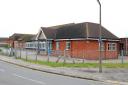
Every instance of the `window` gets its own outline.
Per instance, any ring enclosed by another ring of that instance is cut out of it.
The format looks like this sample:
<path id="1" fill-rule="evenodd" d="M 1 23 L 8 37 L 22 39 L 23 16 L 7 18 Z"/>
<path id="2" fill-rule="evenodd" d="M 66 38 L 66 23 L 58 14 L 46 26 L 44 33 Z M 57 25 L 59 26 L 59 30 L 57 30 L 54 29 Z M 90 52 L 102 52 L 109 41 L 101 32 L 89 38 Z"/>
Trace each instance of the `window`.
<path id="1" fill-rule="evenodd" d="M 115 51 L 116 49 L 116 43 L 108 43 L 108 51 Z"/>
<path id="2" fill-rule="evenodd" d="M 37 46 L 36 42 L 34 42 L 34 48 L 38 47 Z"/>
<path id="3" fill-rule="evenodd" d="M 66 41 L 66 50 L 69 50 L 71 46 L 71 42 L 70 41 Z"/>
<path id="4" fill-rule="evenodd" d="M 29 47 L 29 43 L 28 44 L 27 42 L 26 47 Z"/>
<path id="5" fill-rule="evenodd" d="M 38 43 L 39 47 L 38 45 L 39 50 L 41 47 L 41 43 Z"/>
<path id="6" fill-rule="evenodd" d="M 29 47 L 29 43 L 27 43 L 27 47 Z"/>
<path id="7" fill-rule="evenodd" d="M 26 49 L 28 47 L 28 43 L 26 43 L 25 47 L 26 45 Z"/>
<path id="8" fill-rule="evenodd" d="M 104 43 L 102 41 L 101 46 L 101 51 L 104 51 L 105 49 Z M 100 44 L 99 46 L 99 51 L 100 49 Z"/>
<path id="9" fill-rule="evenodd" d="M 52 42 L 49 42 L 49 49 L 52 50 Z"/>
<path id="10" fill-rule="evenodd" d="M 41 48 L 43 49 L 45 47 L 43 42 L 42 44 L 41 42 Z"/>
<path id="11" fill-rule="evenodd" d="M 45 42 L 40 42 L 39 45 L 39 49 L 45 49 Z"/>
<path id="12" fill-rule="evenodd" d="M 38 44 L 39 43 L 35 42 L 35 48 L 38 48 Z"/>
<path id="13" fill-rule="evenodd" d="M 59 50 L 59 41 L 56 41 L 56 50 Z"/>
<path id="14" fill-rule="evenodd" d="M 31 47 L 31 44 L 29 42 L 29 47 Z"/>

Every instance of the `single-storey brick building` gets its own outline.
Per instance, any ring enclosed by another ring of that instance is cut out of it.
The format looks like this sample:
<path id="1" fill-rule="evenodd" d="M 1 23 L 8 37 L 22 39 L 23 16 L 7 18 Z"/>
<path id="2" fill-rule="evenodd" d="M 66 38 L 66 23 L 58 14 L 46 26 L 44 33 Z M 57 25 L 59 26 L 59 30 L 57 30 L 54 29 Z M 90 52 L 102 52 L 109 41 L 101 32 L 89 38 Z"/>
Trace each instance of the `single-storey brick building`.
<path id="1" fill-rule="evenodd" d="M 0 47 L 8 47 L 9 42 L 9 38 L 1 37 L 0 40 Z"/>
<path id="2" fill-rule="evenodd" d="M 87 22 L 83 22 L 85 23 L 74 23 L 62 25 L 49 27 L 41 27 L 41 28 L 36 38 L 38 40 L 43 42 L 47 42 L 45 43 L 46 47 L 46 51 L 52 50 L 57 51 L 64 51 L 71 57 L 83 58 L 88 59 L 98 59 L 99 57 L 99 52 L 100 54 L 99 47 L 99 34 L 100 30 L 99 28 L 99 24 L 95 23 Z M 119 49 L 119 38 L 103 27 L 101 28 L 102 34 L 102 58 L 105 59 L 113 59 L 118 57 Z"/>
<path id="3" fill-rule="evenodd" d="M 9 37 L 9 43 L 10 47 L 15 48 L 25 48 L 26 46 L 26 41 L 32 40 L 30 39 L 32 38 L 36 35 L 30 34 L 25 34 L 15 33 Z"/>

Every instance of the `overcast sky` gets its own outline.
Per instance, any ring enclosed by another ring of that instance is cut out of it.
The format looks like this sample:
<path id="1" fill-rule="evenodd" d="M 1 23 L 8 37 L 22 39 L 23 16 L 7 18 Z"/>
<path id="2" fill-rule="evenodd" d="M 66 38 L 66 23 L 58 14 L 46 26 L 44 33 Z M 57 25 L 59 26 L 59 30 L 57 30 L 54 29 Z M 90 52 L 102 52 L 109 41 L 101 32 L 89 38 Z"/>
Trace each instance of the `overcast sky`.
<path id="1" fill-rule="evenodd" d="M 70 23 L 89 22 L 93 22 L 98 23 L 99 21 L 99 6 L 97 2 L 97 0 L 0 0 L 0 37 L 7 37 L 13 34 L 14 33 L 19 33 L 36 34 L 39 30 L 41 26 L 47 27 L 48 26 L 52 26 L 62 24 Z M 102 6 L 102 25 L 117 36 L 120 37 L 128 37 L 128 0 L 101 0 Z"/>

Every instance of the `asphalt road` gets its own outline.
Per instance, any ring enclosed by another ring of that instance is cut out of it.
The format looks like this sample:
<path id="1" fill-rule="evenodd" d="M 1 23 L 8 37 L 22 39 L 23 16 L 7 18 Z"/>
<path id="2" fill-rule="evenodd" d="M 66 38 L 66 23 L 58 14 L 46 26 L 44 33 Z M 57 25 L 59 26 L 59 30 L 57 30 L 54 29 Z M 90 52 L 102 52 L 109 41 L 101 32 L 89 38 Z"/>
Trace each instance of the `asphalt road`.
<path id="1" fill-rule="evenodd" d="M 40 71 L 33 70 L 26 68 L 18 66 L 11 64 L 1 61 L 0 62 L 0 85 L 110 85 L 112 84 L 107 84 L 103 82 L 94 81 L 90 80 L 81 79 L 75 78 L 64 76 L 53 74 L 42 72 L 38 72 Z"/>

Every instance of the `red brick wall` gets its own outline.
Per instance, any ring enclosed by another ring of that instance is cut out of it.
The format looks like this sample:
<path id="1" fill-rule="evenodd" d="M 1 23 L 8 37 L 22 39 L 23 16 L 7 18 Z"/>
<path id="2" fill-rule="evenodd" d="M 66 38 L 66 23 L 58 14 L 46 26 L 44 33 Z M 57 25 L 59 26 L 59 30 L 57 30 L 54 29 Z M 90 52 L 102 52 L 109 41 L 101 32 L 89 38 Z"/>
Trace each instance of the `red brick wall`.
<path id="1" fill-rule="evenodd" d="M 60 48 L 58 48 L 62 51 L 65 49 L 66 45 L 66 41 L 60 41 Z"/>
<path id="2" fill-rule="evenodd" d="M 53 39 L 52 44 L 52 50 L 56 50 L 56 43 Z"/>
<path id="3" fill-rule="evenodd" d="M 99 57 L 99 45 L 98 41 L 90 40 L 91 41 L 83 40 L 73 40 L 75 41 L 71 41 L 71 49 L 70 50 L 66 50 L 66 55 L 69 56 L 78 58 L 93 59 L 91 60 L 95 59 L 98 59 Z M 103 44 L 105 45 L 105 49 L 102 53 L 102 55 L 103 59 L 116 58 L 118 57 L 118 51 L 119 51 L 117 47 L 117 50 L 115 51 L 108 51 L 107 48 L 108 41 L 107 41 Z M 62 51 L 64 51 L 66 46 L 66 41 L 60 41 L 60 48 L 58 48 Z M 53 41 L 53 50 L 56 50 L 56 43 L 57 42 Z M 113 42 L 116 43 L 118 42 Z M 118 47 L 118 43 L 117 46 Z"/>
<path id="4" fill-rule="evenodd" d="M 96 41 L 87 41 L 83 40 L 85 41 L 72 41 L 72 57 L 76 57 L 90 59 L 97 59 L 99 54 L 98 47 L 98 42 Z"/>
<path id="5" fill-rule="evenodd" d="M 25 42 L 20 42 L 20 43 L 17 41 L 10 40 L 9 43 L 10 46 L 14 48 L 24 48 L 25 46 Z"/>

